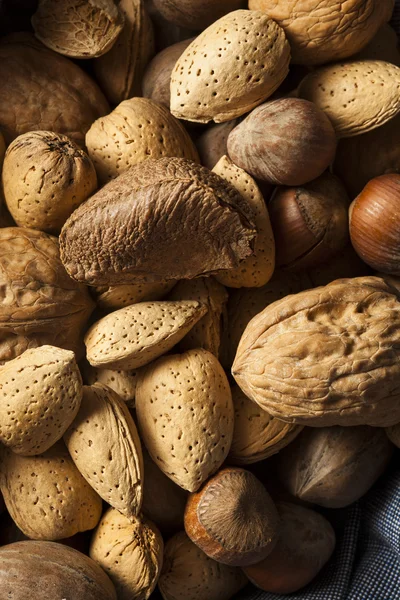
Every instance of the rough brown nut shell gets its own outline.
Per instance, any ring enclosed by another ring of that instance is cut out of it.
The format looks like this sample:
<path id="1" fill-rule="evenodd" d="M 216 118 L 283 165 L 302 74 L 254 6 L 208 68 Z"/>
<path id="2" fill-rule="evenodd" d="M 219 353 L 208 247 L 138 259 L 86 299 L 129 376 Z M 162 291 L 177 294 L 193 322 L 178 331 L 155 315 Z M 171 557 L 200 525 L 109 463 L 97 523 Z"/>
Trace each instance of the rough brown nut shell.
<path id="1" fill-rule="evenodd" d="M 82 379 L 73 352 L 64 350 L 51 346 L 43 346 L 39 348 L 28 350 L 20 356 L 0 367 L 0 388 L 2 392 L 2 401 L 0 405 L 0 442 L 18 454 L 29 456 L 41 454 L 47 450 L 60 439 L 77 414 L 82 398 Z"/>
<path id="2" fill-rule="evenodd" d="M 342 427 L 337 426 L 324 428 L 306 428 L 292 444 L 282 451 L 278 458 L 278 474 L 280 479 L 291 494 L 303 500 L 329 508 L 342 508 L 356 501 L 364 495 L 385 470 L 393 453 L 393 447 L 382 429 L 364 426 L 354 427 Z"/>
<path id="3" fill-rule="evenodd" d="M 190 330 L 202 317 L 207 312 L 207 306 L 196 301 L 184 300 L 180 301 L 162 301 L 150 303 L 140 303 L 118 310 L 104 317 L 90 328 L 85 336 L 85 343 L 87 351 L 87 359 L 92 366 L 129 370 L 144 366 L 173 348 Z"/>
<path id="4" fill-rule="evenodd" d="M 117 600 L 115 589 L 110 579 L 98 565 L 88 557 L 78 551 L 58 543 L 48 542 L 24 541 L 0 547 L 0 589 L 5 590 L 10 590 L 10 600 L 33 600 L 42 596 L 44 591 L 51 592 L 53 598 L 68 598 L 68 600 Z"/>
<path id="5" fill-rule="evenodd" d="M 78 284 L 68 276 L 60 260 L 58 242 L 55 238 L 38 231 L 16 228 L 0 228 L 0 283 L 2 291 L 0 302 L 0 361 L 11 360 L 29 348 L 47 344 L 74 351 L 78 358 L 83 354 L 82 330 L 95 305 L 84 286 Z"/>
<path id="6" fill-rule="evenodd" d="M 60 237 L 63 261 L 69 274 L 79 281 L 85 281 L 93 285 L 108 285 L 146 282 L 151 283 L 208 275 L 221 269 L 234 268 L 245 258 L 251 254 L 256 232 L 240 208 L 241 197 L 233 187 L 216 175 L 188 160 L 173 158 L 165 158 L 157 161 L 146 161 L 132 168 L 107 185 L 73 213 L 63 228 Z"/>
<path id="7" fill-rule="evenodd" d="M 185 351 L 191 349 L 202 348 L 209 351 L 218 357 L 224 321 L 226 320 L 226 305 L 228 298 L 228 294 L 225 288 L 212 277 L 206 278 L 198 278 L 191 280 L 183 280 L 179 282 L 168 296 L 169 300 L 191 300 L 198 301 L 207 308 L 207 312 L 191 329 L 179 343 L 179 348 Z"/>
<path id="8" fill-rule="evenodd" d="M 235 412 L 235 419 L 233 439 L 228 459 L 231 464 L 243 465 L 257 462 L 265 459 L 277 453 L 293 441 L 301 431 L 302 427 L 286 423 L 270 416 L 266 411 L 262 409 L 248 398 L 236 384 L 232 389 L 232 396 Z"/>
<path id="9" fill-rule="evenodd" d="M 175 281 L 170 282 L 147 284 L 143 283 L 139 284 L 132 284 L 116 286 L 106 286 L 94 288 L 94 292 L 99 295 L 96 298 L 97 306 L 108 311 L 119 309 L 125 307 L 144 301 L 148 301 L 161 300 L 175 286 Z"/>
<path id="10" fill-rule="evenodd" d="M 287 502 L 280 502 L 276 504 L 281 520 L 281 531 L 279 540 L 273 551 L 260 563 L 246 567 L 244 571 L 251 582 L 261 589 L 276 594 L 286 594 L 294 592 L 302 588 L 313 580 L 330 558 L 335 548 L 335 533 L 328 520 L 313 510 Z"/>
<path id="11" fill-rule="evenodd" d="M 110 102 L 115 105 L 135 95 L 141 95 L 141 83 L 144 70 L 148 62 L 154 54 L 154 34 L 151 21 L 147 13 L 144 0 L 120 0 L 118 4 L 120 10 L 124 16 L 124 25 L 122 31 L 110 50 L 102 56 L 94 60 L 94 71 L 102 89 Z"/>
<path id="12" fill-rule="evenodd" d="M 160 469 L 177 484 L 189 491 L 196 491 L 207 478 L 219 468 L 227 456 L 232 440 L 234 416 L 230 390 L 227 378 L 221 366 L 213 354 L 201 349 L 189 351 L 180 355 L 171 355 L 160 358 L 147 368 L 138 383 L 136 391 L 136 410 L 140 434 L 150 455 Z"/>
<path id="13" fill-rule="evenodd" d="M 7 509 L 15 523 L 26 536 L 34 539 L 57 540 L 73 536 L 78 532 L 93 529 L 101 519 L 102 505 L 101 499 L 85 480 L 76 468 L 62 442 L 57 442 L 50 450 L 38 456 L 30 457 L 22 457 L 3 447 L 1 451 L 2 467 L 0 485 Z"/>
<path id="14" fill-rule="evenodd" d="M 66 135 L 83 148 L 86 131 L 96 119 L 109 112 L 108 103 L 99 88 L 89 76 L 70 60 L 48 49 L 28 33 L 11 35 L 1 40 L 0 47 L 0 78 L 3 83 L 0 90 L 0 121 L 7 144 L 24 132 L 40 130 L 52 131 Z"/>
<path id="15" fill-rule="evenodd" d="M 349 57 L 361 50 L 373 37 L 381 25 L 390 19 L 393 11 L 394 0 L 353 0 L 333 3 L 329 0 L 249 0 L 249 9 L 254 10 L 264 10 L 273 19 L 283 27 L 291 45 L 293 62 L 308 65 L 320 64 Z"/>
<path id="16" fill-rule="evenodd" d="M 154 524 L 144 517 L 139 517 L 129 520 L 116 510 L 111 508 L 105 514 L 99 524 L 92 538 L 90 549 L 90 557 L 104 569 L 114 583 L 118 596 L 118 600 L 148 600 L 155 587 L 162 567 L 163 553 L 163 540 L 160 533 Z"/>
<path id="17" fill-rule="evenodd" d="M 241 8 L 245 8 L 246 0 L 220 0 L 216 2 L 213 0 L 153 0 L 154 5 L 159 12 L 167 21 L 186 28 L 196 30 L 200 30 L 204 29 L 228 13 Z"/>
<path id="18" fill-rule="evenodd" d="M 246 395 L 275 417 L 290 422 L 321 427 L 333 425 L 355 425 L 390 426 L 400 421 L 400 372 L 399 365 L 400 317 L 400 293 L 377 277 L 358 277 L 360 278 L 338 280 L 326 286 L 305 291 L 273 303 L 250 322 L 241 338 L 232 370 L 235 379 Z"/>
<path id="19" fill-rule="evenodd" d="M 234 120 L 223 123 L 210 126 L 206 130 L 196 141 L 196 146 L 199 153 L 201 164 L 211 170 L 225 154 L 227 156 L 227 141 L 230 133 L 238 123 L 238 120 L 234 119 Z"/>
<path id="20" fill-rule="evenodd" d="M 213 560 L 192 542 L 184 532 L 179 532 L 166 543 L 163 568 L 159 581 L 159 589 L 164 600 L 205 600 L 229 600 L 246 585 L 247 581 L 241 569 L 224 565 Z"/>
<path id="21" fill-rule="evenodd" d="M 16 223 L 21 226 L 57 234 L 71 213 L 85 200 L 94 193 L 97 187 L 97 178 L 95 169 L 87 154 L 67 137 L 51 132 L 38 131 L 24 134 L 15 139 L 7 149 L 2 172 L 3 191 L 8 209 Z"/>
<path id="22" fill-rule="evenodd" d="M 229 121 L 246 113 L 272 95 L 286 77 L 290 58 L 290 48 L 282 29 L 264 13 L 257 11 L 239 10 L 230 13 L 215 22 L 198 36 L 183 53 L 177 62 L 172 74 L 171 83 L 171 113 L 178 118 L 201 123 Z"/>
<path id="23" fill-rule="evenodd" d="M 172 116 L 167 108 L 156 103 L 146 98 L 132 98 L 121 103 L 108 115 L 94 122 L 86 136 L 86 143 L 89 155 L 92 160 L 101 183 L 105 183 L 121 174 L 130 167 L 150 159 L 159 159 L 163 157 L 180 157 L 198 162 L 199 158 L 195 147 L 189 135 L 179 121 Z"/>
<path id="24" fill-rule="evenodd" d="M 193 542 L 209 556 L 219 562 L 233 566 L 244 566 L 258 562 L 267 556 L 273 549 L 279 537 L 279 518 L 275 505 L 261 482 L 249 471 L 237 468 L 225 468 L 212 477 L 198 492 L 190 495 L 186 506 L 184 519 L 186 532 Z"/>
<path id="25" fill-rule="evenodd" d="M 321 109 L 310 102 L 295 98 L 283 98 L 263 104 L 257 108 L 229 134 L 227 146 L 229 155 L 233 162 L 254 177 L 276 185 L 302 185 L 320 176 L 334 159 L 337 141 L 334 130 L 328 118 Z"/>
<path id="26" fill-rule="evenodd" d="M 120 398 L 131 408 L 134 408 L 135 394 L 137 382 L 140 373 L 140 369 L 133 370 L 129 371 L 104 369 L 92 367 L 90 364 L 85 364 L 83 370 L 83 378 L 85 383 L 90 386 L 96 383 L 100 383 L 110 388 L 117 393 Z"/>
<path id="27" fill-rule="evenodd" d="M 115 508 L 128 518 L 135 517 L 141 509 L 142 499 L 143 462 L 140 442 L 134 421 L 126 406 L 116 393 L 106 386 L 97 383 L 92 386 L 84 386 L 81 406 L 77 416 L 71 426 L 63 436 L 70 454 L 77 468 L 87 481 L 107 503 Z"/>
<path id="28" fill-rule="evenodd" d="M 52 0 L 39 0 L 38 8 L 32 18 L 32 24 L 37 38 L 49 48 L 61 54 L 74 58 L 86 59 L 100 56 L 111 49 L 122 29 L 124 21 L 123 15 L 113 0 L 63 0 L 59 3 Z"/>

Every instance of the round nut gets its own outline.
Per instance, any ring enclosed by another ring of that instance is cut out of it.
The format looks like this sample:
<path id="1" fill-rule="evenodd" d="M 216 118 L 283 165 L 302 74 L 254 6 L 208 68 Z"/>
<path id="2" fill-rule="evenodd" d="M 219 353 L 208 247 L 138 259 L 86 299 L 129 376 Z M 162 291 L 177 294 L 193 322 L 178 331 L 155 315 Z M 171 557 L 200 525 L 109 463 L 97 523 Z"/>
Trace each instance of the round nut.
<path id="1" fill-rule="evenodd" d="M 229 134 L 237 124 L 238 120 L 234 119 L 234 120 L 215 125 L 209 126 L 203 134 L 199 137 L 195 143 L 200 157 L 201 164 L 211 170 L 212 170 L 221 158 L 228 153 L 227 148 L 227 142 Z"/>
<path id="2" fill-rule="evenodd" d="M 12 217 L 19 226 L 57 234 L 71 213 L 96 190 L 97 180 L 95 168 L 86 153 L 67 137 L 50 132 L 39 131 L 23 134 L 14 140 L 7 149 L 2 174 L 3 189 L 6 203 Z"/>
<path id="3" fill-rule="evenodd" d="M 169 0 L 167 3 L 163 0 L 153 0 L 153 3 L 158 12 L 169 22 L 191 30 L 200 30 L 204 29 L 228 13 L 241 8 L 245 8 L 246 0 L 219 0 L 217 3 L 213 0 Z"/>

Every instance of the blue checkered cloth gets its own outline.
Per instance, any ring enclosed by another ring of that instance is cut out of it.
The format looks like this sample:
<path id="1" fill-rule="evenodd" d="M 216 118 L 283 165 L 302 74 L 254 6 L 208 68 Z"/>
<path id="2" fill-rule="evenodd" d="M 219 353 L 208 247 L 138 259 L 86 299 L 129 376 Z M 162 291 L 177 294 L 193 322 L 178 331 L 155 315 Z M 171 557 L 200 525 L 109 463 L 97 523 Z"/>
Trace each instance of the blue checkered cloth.
<path id="1" fill-rule="evenodd" d="M 236 596 L 234 600 L 311 600 L 400 600 L 400 451 L 396 451 L 391 467 L 362 500 L 345 509 L 333 511 L 322 511 L 334 527 L 337 535 L 337 545 L 333 557 L 312 583 L 299 592 L 286 596 L 262 592 L 249 585 L 244 591 Z M 400 0 L 396 0 L 396 4 L 391 24 L 400 36 Z"/>

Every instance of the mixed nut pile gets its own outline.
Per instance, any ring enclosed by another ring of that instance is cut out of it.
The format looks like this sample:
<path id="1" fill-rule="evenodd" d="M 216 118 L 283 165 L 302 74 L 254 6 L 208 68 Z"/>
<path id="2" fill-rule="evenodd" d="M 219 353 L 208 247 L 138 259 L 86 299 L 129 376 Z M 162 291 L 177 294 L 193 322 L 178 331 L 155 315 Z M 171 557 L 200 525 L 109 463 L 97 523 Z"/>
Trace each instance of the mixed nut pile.
<path id="1" fill-rule="evenodd" d="M 394 0 L 248 0 L 38 0 L 3 1 L 0 45 L 0 154 L 2 166 L 0 249 L 0 488 L 3 500 L 0 533 L 0 599 L 12 600 L 48 599 L 55 600 L 187 600 L 229 600 L 250 582 L 270 593 L 285 594 L 301 589 L 315 578 L 335 551 L 335 534 L 328 512 L 359 500 L 385 471 L 400 440 L 400 228 L 400 56 L 394 31 L 389 26 Z"/>

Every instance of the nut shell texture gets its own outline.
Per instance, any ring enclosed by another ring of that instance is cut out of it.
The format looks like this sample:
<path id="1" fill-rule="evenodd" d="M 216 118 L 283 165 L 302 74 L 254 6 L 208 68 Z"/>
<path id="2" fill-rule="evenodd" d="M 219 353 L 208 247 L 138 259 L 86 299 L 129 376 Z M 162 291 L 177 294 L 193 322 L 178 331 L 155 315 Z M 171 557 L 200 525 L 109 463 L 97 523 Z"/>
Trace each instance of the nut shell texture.
<path id="1" fill-rule="evenodd" d="M 182 27 L 194 30 L 201 30 L 207 27 L 226 14 L 240 8 L 244 8 L 247 0 L 219 0 L 217 3 L 212 0 L 153 0 L 154 5 L 157 10 L 168 22 L 173 23 Z"/>
<path id="2" fill-rule="evenodd" d="M 214 23 L 199 35 L 181 55 L 173 71 L 171 81 L 171 113 L 179 118 L 203 123 L 211 121 L 220 122 L 228 121 L 246 113 L 269 97 L 279 86 L 287 75 L 290 56 L 290 48 L 282 29 L 264 13 L 257 11 L 238 10 L 230 13 Z"/>
<path id="3" fill-rule="evenodd" d="M 326 66 L 316 70 L 307 75 L 300 84 L 298 90 L 299 96 L 314 103 L 327 114 L 335 129 L 337 136 L 341 138 L 350 137 L 370 131 L 385 124 L 398 114 L 400 110 L 400 68 L 384 61 L 363 60 Z"/>
<path id="4" fill-rule="evenodd" d="M 116 286 L 105 286 L 96 288 L 95 292 L 99 294 L 96 299 L 96 302 L 99 307 L 108 311 L 118 309 L 144 301 L 160 300 L 171 290 L 175 283 L 175 281 L 170 282 L 149 284 L 135 284 Z"/>
<path id="5" fill-rule="evenodd" d="M 15 452 L 26 456 L 41 454 L 47 450 L 60 439 L 75 417 L 79 409 L 82 396 L 82 380 L 73 352 L 50 346 L 41 346 L 40 348 L 28 350 L 20 356 L 0 367 L 0 388 L 2 392 L 2 401 L 0 405 L 0 441 Z"/>
<path id="6" fill-rule="evenodd" d="M 175 158 L 166 158 L 155 161 L 146 161 L 132 168 L 107 185 L 73 213 L 64 226 L 60 237 L 64 265 L 71 276 L 78 280 L 97 285 L 162 282 L 211 274 L 221 269 L 235 268 L 241 259 L 251 255 L 256 232 L 240 208 L 242 200 L 237 191 L 218 176 L 188 160 Z"/>
<path id="7" fill-rule="evenodd" d="M 196 491 L 206 479 L 219 468 L 227 456 L 231 443 L 233 431 L 233 408 L 230 389 L 225 373 L 216 358 L 209 352 L 200 349 L 189 351 L 183 354 L 163 357 L 148 367 L 139 381 L 136 392 L 136 409 L 139 428 L 143 441 L 153 460 L 162 471 L 176 483 L 188 491 Z"/>
<path id="8" fill-rule="evenodd" d="M 400 306 L 398 291 L 385 283 L 382 279 L 373 277 L 360 277 L 352 279 L 337 280 L 326 286 L 305 291 L 285 298 L 269 306 L 249 323 L 240 341 L 232 371 L 237 382 L 245 394 L 273 416 L 289 422 L 321 427 L 333 425 L 355 425 L 390 426 L 400 421 L 400 372 L 399 368 Z"/>
<path id="9" fill-rule="evenodd" d="M 85 383 L 91 386 L 95 383 L 100 383 L 110 388 L 117 393 L 119 397 L 131 407 L 133 407 L 137 382 L 140 370 L 122 371 L 124 370 L 113 370 L 96 368 L 86 364 L 84 368 L 83 373 Z"/>
<path id="10" fill-rule="evenodd" d="M 126 406 L 116 393 L 104 385 L 97 383 L 92 386 L 85 386 L 80 410 L 75 420 L 64 436 L 67 447 L 76 466 L 88 482 L 106 502 L 118 510 L 128 518 L 136 516 L 140 510 L 142 501 L 143 461 L 140 442 L 134 422 Z"/>

